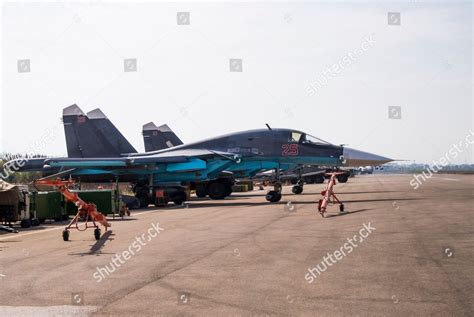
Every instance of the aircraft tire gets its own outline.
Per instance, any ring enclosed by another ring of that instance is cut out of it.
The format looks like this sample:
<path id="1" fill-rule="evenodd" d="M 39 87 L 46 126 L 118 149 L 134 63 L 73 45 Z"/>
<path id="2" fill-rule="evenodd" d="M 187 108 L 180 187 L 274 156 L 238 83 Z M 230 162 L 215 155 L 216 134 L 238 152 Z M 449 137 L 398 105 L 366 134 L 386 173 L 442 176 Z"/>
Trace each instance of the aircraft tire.
<path id="1" fill-rule="evenodd" d="M 280 201 L 282 197 L 281 192 L 276 191 L 272 190 L 274 191 L 269 191 L 266 196 L 266 200 L 272 203 L 278 202 Z"/>
<path id="2" fill-rule="evenodd" d="M 338 175 L 337 177 L 337 180 L 341 183 L 346 183 L 348 180 L 348 175 L 344 175 L 346 174 L 342 175 Z"/>
<path id="3" fill-rule="evenodd" d="M 198 188 L 200 189 L 196 189 L 196 196 L 199 198 L 205 198 L 207 195 L 207 193 L 205 189 L 203 188 Z"/>
<path id="4" fill-rule="evenodd" d="M 224 184 L 221 182 L 211 182 L 208 187 L 208 194 L 211 199 L 216 200 L 220 200 L 225 198 L 227 192 L 225 184 Z"/>
<path id="5" fill-rule="evenodd" d="M 31 227 L 31 220 L 29 219 L 23 219 L 25 220 L 21 220 L 20 226 L 22 227 L 20 228 L 27 228 Z"/>
<path id="6" fill-rule="evenodd" d="M 176 205 L 181 205 L 187 200 L 187 196 L 185 192 L 178 192 L 176 196 L 172 198 L 173 203 Z"/>
<path id="7" fill-rule="evenodd" d="M 314 182 L 318 184 L 320 184 L 324 183 L 325 178 L 324 177 L 323 175 L 316 175 L 314 179 Z"/>
<path id="8" fill-rule="evenodd" d="M 139 200 L 139 204 L 140 208 L 144 208 L 148 207 L 149 203 L 149 200 L 147 196 L 143 195 L 144 196 L 139 196 L 135 197 Z"/>
<path id="9" fill-rule="evenodd" d="M 301 194 L 303 191 L 303 186 L 296 185 L 298 186 L 293 186 L 292 188 L 292 192 L 295 194 Z"/>
<path id="10" fill-rule="evenodd" d="M 136 199 L 131 202 L 126 204 L 129 209 L 137 209 L 141 208 L 141 203 L 139 199 L 135 197 Z"/>
<path id="11" fill-rule="evenodd" d="M 226 197 L 231 195 L 233 191 L 232 190 L 232 186 L 228 185 L 227 187 L 226 185 Z"/>
<path id="12" fill-rule="evenodd" d="M 154 202 L 155 207 L 162 208 L 162 207 L 166 207 L 167 203 L 169 202 L 162 198 L 156 198 Z"/>

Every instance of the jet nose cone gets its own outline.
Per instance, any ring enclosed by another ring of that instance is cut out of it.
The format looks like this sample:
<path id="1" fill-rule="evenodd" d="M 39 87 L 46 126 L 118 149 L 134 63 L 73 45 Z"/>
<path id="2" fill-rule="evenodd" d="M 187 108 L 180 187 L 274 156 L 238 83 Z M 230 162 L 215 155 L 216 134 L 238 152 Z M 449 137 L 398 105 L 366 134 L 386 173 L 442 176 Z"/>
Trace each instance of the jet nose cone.
<path id="1" fill-rule="evenodd" d="M 343 155 L 345 160 L 344 166 L 349 166 L 353 167 L 356 166 L 376 166 L 384 164 L 393 161 L 392 159 L 385 157 L 366 152 L 361 151 L 350 148 L 344 147 L 343 151 Z"/>

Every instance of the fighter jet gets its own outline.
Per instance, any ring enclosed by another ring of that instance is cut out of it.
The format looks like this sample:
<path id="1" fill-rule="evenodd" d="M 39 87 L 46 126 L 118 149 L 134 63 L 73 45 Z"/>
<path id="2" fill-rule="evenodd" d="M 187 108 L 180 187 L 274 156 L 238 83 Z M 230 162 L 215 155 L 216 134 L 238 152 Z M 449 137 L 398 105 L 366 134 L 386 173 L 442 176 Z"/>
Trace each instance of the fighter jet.
<path id="1" fill-rule="evenodd" d="M 63 118 L 67 149 L 69 158 L 92 158 L 117 157 L 124 153 L 133 153 L 137 152 L 120 132 L 100 109 L 96 109 L 85 114 L 76 104 L 63 109 Z M 161 149 L 166 149 L 183 143 L 166 124 L 158 127 L 151 122 L 144 125 L 142 130 L 146 152 Z M 70 176 L 79 178 L 84 182 L 100 182 L 117 180 L 131 182 L 138 185 L 134 187 L 135 194 L 139 197 L 142 207 L 147 206 L 152 199 L 148 199 L 149 195 L 148 187 L 139 184 L 144 183 L 136 173 L 118 175 L 90 173 L 85 170 L 75 172 Z M 204 191 L 206 196 L 210 181 L 204 180 L 185 181 L 181 179 L 175 184 L 165 183 L 160 185 L 167 194 L 159 204 L 166 204 L 170 199 L 180 203 L 181 197 L 182 185 L 186 185 L 200 194 Z M 227 196 L 231 194 L 231 190 L 234 180 L 232 173 L 222 171 L 214 181 L 225 184 Z M 212 195 L 212 199 L 222 199 L 225 197 Z M 55 172 L 60 172 L 56 167 Z"/>
<path id="2" fill-rule="evenodd" d="M 134 184 L 135 194 L 143 206 L 153 203 L 160 205 L 163 201 L 170 200 L 178 204 L 184 202 L 187 197 L 184 190 L 180 185 L 184 183 L 207 181 L 207 192 L 211 198 L 222 199 L 228 195 L 231 185 L 220 178 L 223 172 L 231 172 L 236 177 L 250 177 L 263 170 L 275 169 L 277 176 L 281 170 L 286 170 L 302 165 L 313 165 L 334 167 L 360 165 L 360 161 L 364 160 L 364 165 L 379 165 L 392 161 L 391 159 L 329 143 L 302 131 L 291 129 L 278 129 L 267 126 L 267 128 L 237 132 L 197 142 L 175 146 L 156 151 L 137 153 L 130 144 L 119 138 L 114 142 L 106 142 L 93 137 L 89 140 L 114 148 L 119 153 L 123 147 L 127 152 L 116 154 L 105 153 L 101 156 L 91 157 L 84 148 L 76 153 L 78 157 L 37 159 L 26 162 L 19 170 L 27 170 L 31 166 L 41 166 L 45 169 L 56 168 L 71 171 L 68 175 L 83 177 L 87 176 L 108 175 L 119 180 L 131 180 Z M 102 112 L 94 111 L 90 118 L 74 105 L 64 110 L 65 117 L 71 116 L 73 121 L 65 120 L 65 130 L 70 123 L 80 125 L 91 120 L 108 120 Z M 281 181 L 276 177 L 273 184 L 274 188 L 266 196 L 267 201 L 274 202 L 281 200 Z M 98 132 L 105 134 L 107 124 L 95 124 Z M 15 166 L 15 161 L 9 161 L 8 165 Z M 174 186 L 172 191 L 162 190 Z"/>
<path id="3" fill-rule="evenodd" d="M 169 126 L 165 124 L 159 127 L 152 122 L 143 125 L 142 133 L 146 152 L 161 150 L 182 144 L 182 142 Z M 323 183 L 325 179 L 325 173 L 334 172 L 331 168 L 327 168 L 318 166 L 299 166 L 296 168 L 291 170 L 281 171 L 280 179 L 284 181 L 289 181 L 294 185 L 293 193 L 298 194 L 302 193 L 304 183 Z M 267 181 L 275 177 L 273 171 L 263 171 L 265 172 L 260 172 L 251 179 L 253 180 Z M 342 183 L 345 183 L 352 174 L 352 170 L 337 170 L 337 172 L 341 172 L 341 174 L 337 176 L 337 180 Z M 207 195 L 205 189 L 198 186 L 196 193 L 198 197 L 204 197 Z"/>

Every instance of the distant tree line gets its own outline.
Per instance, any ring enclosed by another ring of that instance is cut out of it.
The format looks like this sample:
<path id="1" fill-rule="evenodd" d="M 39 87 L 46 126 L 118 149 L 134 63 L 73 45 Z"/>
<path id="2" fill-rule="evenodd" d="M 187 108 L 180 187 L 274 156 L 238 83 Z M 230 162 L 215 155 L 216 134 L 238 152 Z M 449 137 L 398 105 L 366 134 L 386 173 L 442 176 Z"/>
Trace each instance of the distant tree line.
<path id="1" fill-rule="evenodd" d="M 36 158 L 40 158 L 47 157 L 46 155 L 40 154 L 17 153 L 1 152 L 0 155 L 0 179 L 10 183 L 19 184 L 25 184 L 42 177 L 42 172 L 18 172 L 5 167 L 5 163 L 11 160 L 18 159 L 22 159 L 26 160 Z"/>

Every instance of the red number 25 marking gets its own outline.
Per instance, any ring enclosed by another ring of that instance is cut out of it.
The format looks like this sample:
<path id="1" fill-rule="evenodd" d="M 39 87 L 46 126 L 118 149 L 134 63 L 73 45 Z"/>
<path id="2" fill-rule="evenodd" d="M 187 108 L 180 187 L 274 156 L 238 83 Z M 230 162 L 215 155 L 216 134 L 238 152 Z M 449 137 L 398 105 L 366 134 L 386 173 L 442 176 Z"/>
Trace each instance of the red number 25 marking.
<path id="1" fill-rule="evenodd" d="M 282 147 L 282 156 L 297 156 L 298 154 L 298 144 L 283 144 Z"/>

